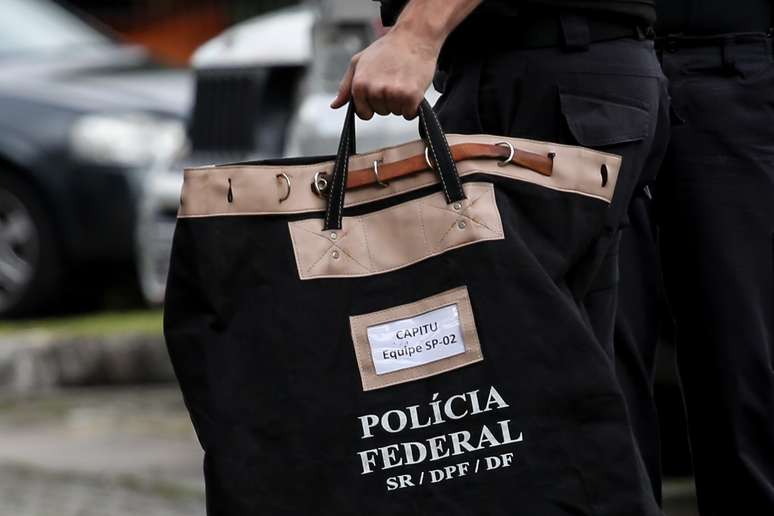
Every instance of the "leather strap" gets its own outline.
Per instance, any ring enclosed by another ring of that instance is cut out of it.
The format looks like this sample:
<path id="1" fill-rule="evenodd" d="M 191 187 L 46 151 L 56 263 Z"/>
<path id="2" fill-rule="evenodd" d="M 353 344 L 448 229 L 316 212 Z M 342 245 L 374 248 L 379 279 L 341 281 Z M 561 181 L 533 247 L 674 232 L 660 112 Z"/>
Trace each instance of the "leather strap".
<path id="1" fill-rule="evenodd" d="M 427 100 L 423 99 L 418 108 L 420 130 L 423 134 L 428 150 L 428 156 L 432 163 L 434 169 L 440 178 L 447 203 L 451 204 L 465 199 L 465 194 L 447 141 L 440 124 Z M 355 124 L 354 103 L 350 101 L 347 111 L 337 153 L 329 183 L 330 185 L 327 202 L 327 207 L 324 219 L 324 230 L 332 230 L 341 229 L 345 194 L 348 186 L 350 156 L 354 154 Z"/>
<path id="2" fill-rule="evenodd" d="M 385 164 L 377 162 L 377 171 L 372 167 L 349 171 L 346 185 L 346 189 L 351 189 L 375 184 L 410 175 L 428 169 L 428 165 L 424 155 L 419 154 L 403 160 Z M 511 155 L 509 146 L 471 143 L 451 145 L 450 150 L 454 162 L 472 159 L 496 159 L 504 161 Z M 510 162 L 533 171 L 545 176 L 551 176 L 553 172 L 553 160 L 550 156 L 546 156 L 522 150 L 514 149 L 514 155 Z"/>

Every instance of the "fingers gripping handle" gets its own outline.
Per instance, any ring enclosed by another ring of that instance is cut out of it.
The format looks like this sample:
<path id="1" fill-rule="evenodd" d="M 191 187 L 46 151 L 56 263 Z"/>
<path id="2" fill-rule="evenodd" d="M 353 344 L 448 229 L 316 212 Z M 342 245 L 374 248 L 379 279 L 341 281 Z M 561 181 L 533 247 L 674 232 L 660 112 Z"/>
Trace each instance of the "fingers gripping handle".
<path id="1" fill-rule="evenodd" d="M 465 199 L 465 194 L 447 141 L 436 116 L 428 102 L 424 98 L 419 107 L 419 116 L 420 132 L 423 136 L 429 150 L 428 154 L 440 178 L 446 201 L 450 204 Z M 324 230 L 332 230 L 341 229 L 349 162 L 349 157 L 355 153 L 355 119 L 354 104 L 350 101 L 347 111 L 332 174 L 327 207 L 324 222 Z"/>

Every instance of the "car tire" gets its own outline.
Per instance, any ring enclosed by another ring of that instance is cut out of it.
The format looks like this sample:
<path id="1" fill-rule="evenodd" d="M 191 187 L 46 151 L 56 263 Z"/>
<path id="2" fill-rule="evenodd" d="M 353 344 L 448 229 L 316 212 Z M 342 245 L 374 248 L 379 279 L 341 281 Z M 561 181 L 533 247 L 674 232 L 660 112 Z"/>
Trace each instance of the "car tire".
<path id="1" fill-rule="evenodd" d="M 56 291 L 60 283 L 62 267 L 60 260 L 61 255 L 49 214 L 33 188 L 25 182 L 9 174 L 7 170 L 0 169 L 0 318 L 26 316 L 56 305 Z"/>

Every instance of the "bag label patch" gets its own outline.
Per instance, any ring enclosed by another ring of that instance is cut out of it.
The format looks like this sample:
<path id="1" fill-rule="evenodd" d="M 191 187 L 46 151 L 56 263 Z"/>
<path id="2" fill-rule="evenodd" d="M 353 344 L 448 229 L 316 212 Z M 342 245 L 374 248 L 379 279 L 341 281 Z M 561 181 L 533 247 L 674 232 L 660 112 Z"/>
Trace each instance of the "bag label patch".
<path id="1" fill-rule="evenodd" d="M 454 304 L 433 310 L 417 316 L 368 327 L 367 334 L 376 374 L 380 375 L 429 363 L 464 353 L 465 349 L 464 340 L 461 329 L 458 305 Z"/>
<path id="2" fill-rule="evenodd" d="M 410 303 L 374 312 L 350 317 L 352 340 L 363 387 L 367 391 L 416 380 L 443 373 L 483 360 L 481 349 L 468 290 L 463 286 Z"/>

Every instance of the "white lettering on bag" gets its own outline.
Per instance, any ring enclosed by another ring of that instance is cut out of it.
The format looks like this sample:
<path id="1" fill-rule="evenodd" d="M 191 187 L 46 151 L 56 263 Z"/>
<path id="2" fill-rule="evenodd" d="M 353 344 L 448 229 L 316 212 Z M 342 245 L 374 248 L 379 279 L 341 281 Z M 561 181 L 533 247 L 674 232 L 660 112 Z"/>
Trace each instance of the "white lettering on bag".
<path id="1" fill-rule="evenodd" d="M 465 353 L 465 348 L 457 305 L 453 304 L 427 312 L 417 316 L 368 327 L 367 334 L 376 374 L 380 375 L 422 365 Z"/>
<path id="2" fill-rule="evenodd" d="M 522 433 L 512 433 L 511 419 L 499 419 L 494 426 L 490 423 L 481 424 L 475 431 L 465 430 L 436 435 L 420 441 L 412 440 L 369 449 L 358 452 L 363 476 L 377 471 L 437 461 L 479 451 L 522 443 L 524 439 Z M 361 439 L 370 439 L 378 435 L 384 436 L 427 427 L 446 424 L 450 421 L 463 419 L 478 414 L 506 409 L 510 406 L 494 386 L 490 386 L 488 392 L 481 393 L 478 389 L 442 398 L 435 392 L 427 405 L 412 405 L 402 409 L 392 409 L 380 414 L 369 414 L 358 417 L 362 430 Z"/>

